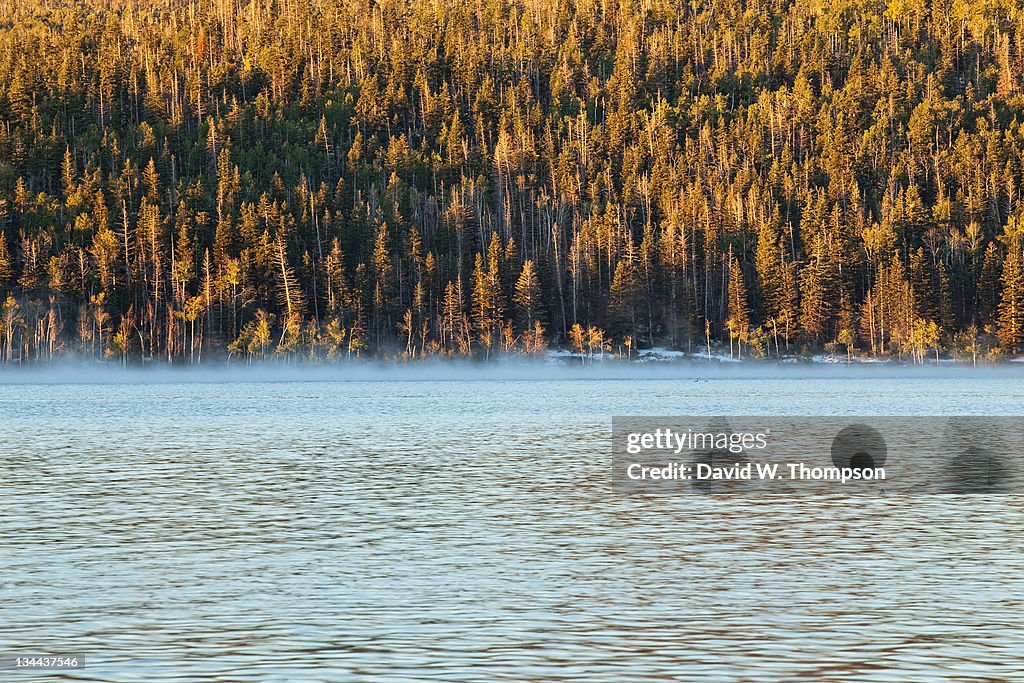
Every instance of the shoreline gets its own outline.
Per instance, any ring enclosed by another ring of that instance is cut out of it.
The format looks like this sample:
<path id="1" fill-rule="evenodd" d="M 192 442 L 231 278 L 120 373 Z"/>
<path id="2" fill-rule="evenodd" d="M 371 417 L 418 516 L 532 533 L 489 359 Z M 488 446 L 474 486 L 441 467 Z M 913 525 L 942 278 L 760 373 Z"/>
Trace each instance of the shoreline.
<path id="1" fill-rule="evenodd" d="M 244 361 L 205 361 L 197 364 L 131 363 L 66 358 L 45 362 L 0 366 L 0 385 L 33 384 L 56 384 L 278 382 L 502 381 L 554 381 L 633 380 L 698 381 L 768 379 L 793 380 L 836 379 L 877 380 L 887 379 L 1024 378 L 1024 363 L 1009 361 L 974 365 L 949 361 L 921 364 L 897 361 L 833 361 L 829 359 L 738 360 L 724 361 L 687 357 L 681 352 L 667 360 L 655 352 L 644 359 L 584 358 L 557 351 L 537 357 L 501 357 L 488 360 L 436 357 L 412 360 L 357 359 L 322 361 L 299 359 L 277 359 L 248 363 Z"/>

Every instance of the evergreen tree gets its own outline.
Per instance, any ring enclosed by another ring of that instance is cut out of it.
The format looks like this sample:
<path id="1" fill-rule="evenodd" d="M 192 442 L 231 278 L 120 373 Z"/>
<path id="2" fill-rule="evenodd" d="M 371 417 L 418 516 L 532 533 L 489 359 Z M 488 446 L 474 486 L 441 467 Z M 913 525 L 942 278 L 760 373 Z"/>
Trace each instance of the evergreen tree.
<path id="1" fill-rule="evenodd" d="M 800 321 L 800 326 L 807 339 L 812 342 L 820 342 L 827 334 L 827 326 L 832 314 L 831 292 L 829 286 L 828 268 L 820 252 L 801 270 L 800 281 L 801 304 Z"/>
<path id="2" fill-rule="evenodd" d="M 483 264 L 483 256 L 477 253 L 472 274 L 472 293 L 473 325 L 478 342 L 488 356 L 491 348 L 497 343 L 496 334 L 498 323 L 493 305 L 494 300 L 493 281 Z"/>
<path id="3" fill-rule="evenodd" d="M 524 263 L 515 287 L 514 303 L 517 315 L 517 322 L 521 331 L 531 330 L 536 322 L 540 322 L 542 301 L 540 283 L 534 269 L 534 264 L 532 260 L 528 260 Z"/>
<path id="4" fill-rule="evenodd" d="M 976 320 L 982 326 L 994 323 L 997 313 L 1003 265 L 995 242 L 991 242 L 986 248 L 977 287 L 977 300 L 974 310 Z"/>
<path id="5" fill-rule="evenodd" d="M 746 289 L 741 268 L 738 260 L 730 251 L 729 258 L 728 315 L 725 322 L 730 335 L 730 353 L 732 353 L 732 340 L 737 341 L 737 353 L 742 356 L 743 345 L 749 341 L 750 335 L 750 312 Z"/>
<path id="6" fill-rule="evenodd" d="M 385 336 L 393 327 L 393 319 L 395 288 L 394 278 L 395 274 L 389 245 L 387 224 L 381 224 L 378 229 L 373 251 L 374 281 L 373 285 L 372 308 L 373 331 L 376 345 L 379 349 L 384 344 Z"/>
<path id="7" fill-rule="evenodd" d="M 5 290 L 9 285 L 14 273 L 11 255 L 8 246 L 6 236 L 0 230 L 0 290 Z"/>
<path id="8" fill-rule="evenodd" d="M 609 311 L 611 321 L 616 329 L 625 335 L 635 336 L 637 332 L 639 307 L 644 302 L 642 282 L 633 245 L 631 240 L 627 240 L 625 254 L 616 265 L 610 289 L 610 300 Z"/>
<path id="9" fill-rule="evenodd" d="M 937 284 L 934 280 L 931 265 L 925 255 L 923 248 L 918 248 L 912 255 L 910 261 L 910 281 L 914 292 L 915 302 L 915 313 L 924 320 L 936 322 L 940 320 L 941 299 L 937 290 Z"/>
<path id="10" fill-rule="evenodd" d="M 798 320 L 798 293 L 796 280 L 792 267 L 785 260 L 783 252 L 778 243 L 779 236 L 767 221 L 762 227 L 758 239 L 755 266 L 758 278 L 758 285 L 762 298 L 762 318 L 775 339 L 776 353 L 780 352 L 778 337 L 783 338 L 787 346 L 793 337 Z"/>
<path id="11" fill-rule="evenodd" d="M 1024 259 L 1021 254 L 1022 246 L 1020 242 L 1015 240 L 1010 246 L 1003 266 L 1001 282 L 1002 289 L 998 313 L 998 337 L 1001 344 L 1011 353 L 1016 353 L 1024 343 Z"/>

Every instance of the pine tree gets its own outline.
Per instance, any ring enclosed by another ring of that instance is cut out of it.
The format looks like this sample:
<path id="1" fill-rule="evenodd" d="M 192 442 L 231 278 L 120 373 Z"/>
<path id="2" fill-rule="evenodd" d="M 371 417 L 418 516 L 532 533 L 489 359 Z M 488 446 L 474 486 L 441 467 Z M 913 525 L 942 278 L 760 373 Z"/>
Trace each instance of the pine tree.
<path id="1" fill-rule="evenodd" d="M 778 236 L 768 221 L 761 226 L 758 236 L 755 260 L 755 268 L 762 299 L 763 317 L 767 320 L 778 319 L 782 308 L 783 289 L 782 276 L 780 272 L 780 251 L 777 244 Z"/>
<path id="2" fill-rule="evenodd" d="M 917 321 L 921 319 L 915 314 L 913 289 L 907 278 L 903 264 L 898 255 L 894 253 L 882 284 L 880 295 L 881 317 L 887 331 L 889 341 L 901 355 L 913 347 L 913 339 Z"/>
<path id="3" fill-rule="evenodd" d="M 981 270 L 978 278 L 977 297 L 974 309 L 975 319 L 982 328 L 994 323 L 997 316 L 1000 288 L 1000 281 L 1003 269 L 1000 255 L 995 242 L 990 242 L 987 247 L 984 254 Z"/>
<path id="4" fill-rule="evenodd" d="M 461 288 L 461 283 L 449 281 L 446 286 L 442 304 L 440 327 L 440 343 L 442 350 L 448 354 L 457 353 L 468 353 L 468 336 L 465 332 L 465 319 Z"/>
<path id="5" fill-rule="evenodd" d="M 852 357 L 852 351 L 857 339 L 855 315 L 851 298 L 848 292 L 844 290 L 841 297 L 838 314 L 836 342 L 843 345 L 846 349 L 848 362 Z"/>
<path id="6" fill-rule="evenodd" d="M 331 247 L 325 259 L 324 271 L 325 283 L 325 293 L 328 312 L 333 315 L 339 315 L 342 319 L 343 323 L 355 307 L 345 267 L 345 256 L 341 248 L 339 238 L 334 238 L 331 243 Z"/>
<path id="7" fill-rule="evenodd" d="M 394 267 L 388 241 L 388 229 L 387 224 L 381 224 L 378 230 L 373 250 L 374 284 L 373 282 L 372 309 L 373 331 L 376 345 L 379 349 L 383 345 L 385 336 L 393 327 L 393 308 L 395 304 L 394 293 Z"/>
<path id="8" fill-rule="evenodd" d="M 744 283 L 742 271 L 739 261 L 730 250 L 729 257 L 728 312 L 726 319 L 726 326 L 730 336 L 730 355 L 732 355 L 732 344 L 735 339 L 737 343 L 737 352 L 742 358 L 743 346 L 750 340 L 750 311 L 746 287 Z"/>
<path id="9" fill-rule="evenodd" d="M 491 236 L 487 257 L 487 268 L 488 290 L 490 299 L 489 306 L 494 325 L 499 327 L 503 324 L 507 309 L 506 296 L 507 285 L 504 268 L 505 256 L 505 251 L 498 236 L 496 231 Z"/>
<path id="10" fill-rule="evenodd" d="M 933 276 L 931 265 L 925 255 L 923 248 L 919 248 L 911 255 L 910 264 L 910 281 L 914 292 L 915 302 L 915 312 L 920 318 L 930 321 L 938 321 L 940 317 L 941 302 Z"/>
<path id="11" fill-rule="evenodd" d="M 9 285 L 14 273 L 10 251 L 8 247 L 6 235 L 0 230 L 0 291 L 5 290 Z"/>
<path id="12" fill-rule="evenodd" d="M 941 331 L 952 331 L 956 326 L 956 317 L 954 313 L 951 286 L 948 274 L 948 270 L 944 261 L 940 261 L 938 265 L 937 276 L 938 314 L 938 318 L 937 322 Z"/>
<path id="13" fill-rule="evenodd" d="M 758 239 L 755 264 L 762 300 L 763 318 L 775 339 L 776 353 L 780 352 L 778 340 L 779 335 L 785 340 L 787 347 L 793 337 L 798 319 L 798 293 L 796 280 L 792 267 L 785 260 L 784 255 L 778 244 L 778 234 L 767 221 L 762 227 Z"/>
<path id="14" fill-rule="evenodd" d="M 497 321 L 494 313 L 493 304 L 494 296 L 492 287 L 493 282 L 489 274 L 484 268 L 482 254 L 476 253 L 472 277 L 472 297 L 473 325 L 477 339 L 488 356 L 492 346 L 496 343 L 496 333 Z"/>
<path id="15" fill-rule="evenodd" d="M 516 310 L 517 323 L 521 331 L 531 330 L 534 326 L 534 322 L 539 322 L 541 317 L 541 294 L 540 283 L 535 272 L 533 260 L 527 260 L 523 264 L 521 272 L 515 287 L 514 303 Z"/>
<path id="16" fill-rule="evenodd" d="M 160 197 L 161 179 L 154 160 L 151 156 L 143 172 L 143 185 L 146 190 L 145 198 L 152 204 L 159 205 L 160 201 Z"/>
<path id="17" fill-rule="evenodd" d="M 627 239 L 625 253 L 616 265 L 610 289 L 610 299 L 609 310 L 611 322 L 615 325 L 615 329 L 623 335 L 636 336 L 638 321 L 639 308 L 643 302 L 643 287 L 633 244 L 631 239 Z"/>
<path id="18" fill-rule="evenodd" d="M 1024 343 L 1024 259 L 1021 252 L 1023 244 L 1016 240 L 1010 245 L 1003 267 L 1001 282 L 1002 289 L 998 313 L 998 337 L 1001 344 L 1009 353 L 1016 353 Z"/>
<path id="19" fill-rule="evenodd" d="M 76 169 L 70 145 L 65 151 L 61 166 L 61 188 L 64 195 L 65 201 L 74 193 L 77 183 Z"/>
<path id="20" fill-rule="evenodd" d="M 823 258 L 819 252 L 801 271 L 799 288 L 801 296 L 800 321 L 800 327 L 807 339 L 813 342 L 818 342 L 825 336 L 827 323 L 831 315 L 831 305 L 827 280 L 827 267 L 823 262 Z"/>

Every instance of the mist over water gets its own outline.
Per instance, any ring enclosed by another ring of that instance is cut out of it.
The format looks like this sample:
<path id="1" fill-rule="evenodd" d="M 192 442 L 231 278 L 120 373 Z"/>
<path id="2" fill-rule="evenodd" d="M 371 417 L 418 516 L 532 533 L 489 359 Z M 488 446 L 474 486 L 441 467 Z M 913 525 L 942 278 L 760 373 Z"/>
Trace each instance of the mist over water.
<path id="1" fill-rule="evenodd" d="M 777 379 L 781 380 L 826 379 L 855 380 L 941 379 L 979 381 L 989 379 L 1024 379 L 1024 364 L 973 367 L 961 365 L 913 365 L 897 363 L 787 363 L 747 361 L 740 363 L 696 362 L 626 362 L 610 360 L 558 361 L 511 359 L 488 362 L 452 359 L 407 362 L 359 360 L 334 363 L 268 362 L 185 365 L 152 364 L 143 366 L 68 360 L 36 364 L 7 366 L 0 369 L 0 384 L 136 384 L 270 382 L 403 381 L 535 381 L 652 380 Z"/>
<path id="2" fill-rule="evenodd" d="M 0 554 L 5 566 L 0 652 L 85 653 L 87 669 L 61 674 L 66 681 L 304 681 L 482 681 L 847 680 L 852 681 L 1011 680 L 1019 668 L 1024 562 L 1019 541 L 1022 495 L 850 499 L 838 496 L 792 501 L 687 496 L 679 499 L 616 496 L 610 489 L 612 415 L 827 414 L 1022 414 L 1024 387 L 1017 368 L 611 366 L 576 367 L 433 364 L 397 367 L 356 364 L 331 367 L 125 368 L 68 365 L 0 373 L 0 404 L 6 431 L 0 443 Z M 54 674 L 3 673 L 21 681 L 55 680 Z"/>

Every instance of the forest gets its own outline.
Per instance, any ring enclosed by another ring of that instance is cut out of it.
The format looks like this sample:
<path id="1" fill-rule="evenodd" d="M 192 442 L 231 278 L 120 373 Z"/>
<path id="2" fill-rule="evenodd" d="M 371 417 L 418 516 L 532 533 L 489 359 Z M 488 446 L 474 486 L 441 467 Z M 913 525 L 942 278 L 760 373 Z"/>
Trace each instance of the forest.
<path id="1" fill-rule="evenodd" d="M 653 346 L 767 359 L 820 352 L 907 360 L 1005 358 L 1024 350 L 1024 7 L 1016 0 L 42 0 L 0 0 L 0 361 L 13 364 L 73 356 L 128 363 L 424 357 L 535 355 L 552 348 L 623 357 Z"/>

